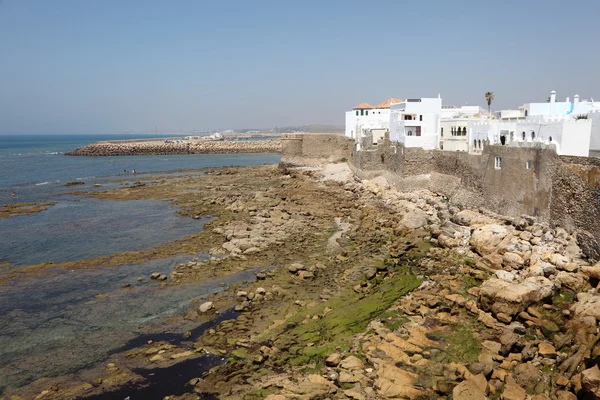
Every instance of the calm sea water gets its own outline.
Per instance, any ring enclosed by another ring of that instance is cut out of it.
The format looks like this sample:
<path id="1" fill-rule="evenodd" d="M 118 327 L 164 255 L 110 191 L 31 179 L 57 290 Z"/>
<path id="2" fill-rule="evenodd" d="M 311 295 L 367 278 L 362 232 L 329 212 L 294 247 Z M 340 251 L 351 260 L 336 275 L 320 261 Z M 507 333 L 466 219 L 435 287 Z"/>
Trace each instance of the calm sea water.
<path id="1" fill-rule="evenodd" d="M 55 201 L 56 205 L 43 212 L 0 220 L 0 264 L 10 264 L 0 268 L 0 275 L 21 266 L 48 261 L 62 261 L 84 259 L 126 251 L 143 249 L 201 231 L 206 220 L 181 217 L 168 203 L 157 200 L 125 201 L 100 200 L 68 194 L 73 190 L 100 190 L 119 186 L 123 171 L 136 169 L 140 178 L 156 172 L 211 167 L 277 163 L 280 155 L 272 154 L 198 155 L 117 157 L 71 157 L 63 154 L 78 147 L 101 140 L 153 137 L 158 135 L 43 135 L 37 136 L 0 136 L 0 204 L 44 200 Z M 6 391 L 40 378 L 59 375 L 95 365 L 125 344 L 142 334 L 164 331 L 163 317 L 172 313 L 185 312 L 193 300 L 223 289 L 218 283 L 228 283 L 253 278 L 251 271 L 218 280 L 162 289 L 154 282 L 137 282 L 137 276 L 147 277 L 153 271 L 169 274 L 175 263 L 188 260 L 189 254 L 166 259 L 107 268 L 100 267 L 76 271 L 57 270 L 50 276 L 18 281 L 0 287 L 0 396 Z M 76 179 L 85 183 L 69 189 L 65 184 Z M 133 285 L 131 290 L 122 289 L 125 284 Z M 102 188 L 94 189 L 94 183 L 102 183 Z M 17 194 L 17 200 L 11 197 L 12 190 Z"/>

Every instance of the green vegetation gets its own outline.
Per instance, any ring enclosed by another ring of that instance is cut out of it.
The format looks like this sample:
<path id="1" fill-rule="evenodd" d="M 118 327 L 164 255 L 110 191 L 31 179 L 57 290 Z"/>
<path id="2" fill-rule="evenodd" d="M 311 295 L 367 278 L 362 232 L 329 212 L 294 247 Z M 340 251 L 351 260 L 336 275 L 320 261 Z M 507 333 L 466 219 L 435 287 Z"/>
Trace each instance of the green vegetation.
<path id="1" fill-rule="evenodd" d="M 573 303 L 575 300 L 576 293 L 570 290 L 562 288 L 559 293 L 553 297 L 552 301 L 553 305 L 564 305 Z"/>
<path id="2" fill-rule="evenodd" d="M 431 334 L 428 336 L 447 343 L 447 347 L 440 353 L 438 362 L 446 362 L 469 363 L 477 361 L 481 348 L 481 344 L 472 327 L 463 325 L 451 326 L 452 331 L 439 331 Z"/>
<path id="3" fill-rule="evenodd" d="M 397 310 L 389 311 L 380 316 L 383 325 L 392 331 L 394 331 L 401 327 L 405 323 L 409 321 L 405 314 Z"/>
<path id="4" fill-rule="evenodd" d="M 353 335 L 365 330 L 368 324 L 373 320 L 381 317 L 384 313 L 397 299 L 418 287 L 422 281 L 408 272 L 408 268 L 402 266 L 399 271 L 371 289 L 370 293 L 366 295 L 356 293 L 352 290 L 347 290 L 340 295 L 329 300 L 326 306 L 333 310 L 323 316 L 325 305 L 317 306 L 292 318 L 288 324 L 289 330 L 280 336 L 280 341 L 289 343 L 288 351 L 292 357 L 288 362 L 293 365 L 302 365 L 312 362 L 318 362 L 339 347 L 342 351 L 351 349 Z M 307 315 L 323 315 L 322 319 L 309 319 L 306 323 L 299 320 Z"/>

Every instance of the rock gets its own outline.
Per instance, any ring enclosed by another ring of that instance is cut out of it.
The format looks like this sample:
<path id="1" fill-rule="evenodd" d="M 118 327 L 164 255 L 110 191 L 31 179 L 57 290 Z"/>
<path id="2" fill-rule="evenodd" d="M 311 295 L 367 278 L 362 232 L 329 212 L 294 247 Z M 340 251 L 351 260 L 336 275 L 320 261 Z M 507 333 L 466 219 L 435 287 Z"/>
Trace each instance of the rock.
<path id="1" fill-rule="evenodd" d="M 259 280 L 264 280 L 268 277 L 267 276 L 264 272 L 257 272 L 255 275 L 256 279 Z"/>
<path id="2" fill-rule="evenodd" d="M 526 391 L 521 387 L 512 379 L 508 376 L 502 395 L 502 400 L 525 400 L 527 396 Z"/>
<path id="3" fill-rule="evenodd" d="M 157 280 L 161 281 L 165 281 L 169 278 L 165 275 L 161 274 L 157 279 Z"/>
<path id="4" fill-rule="evenodd" d="M 581 272 L 588 277 L 593 279 L 600 280 L 600 263 L 595 264 L 597 265 L 591 266 L 584 266 L 581 268 Z"/>
<path id="5" fill-rule="evenodd" d="M 155 272 L 151 274 L 151 279 L 154 280 L 158 279 L 159 278 L 161 274 L 159 272 Z"/>
<path id="6" fill-rule="evenodd" d="M 410 229 L 417 229 L 427 225 L 428 219 L 428 215 L 424 211 L 420 209 L 415 207 L 407 212 L 402 218 L 401 223 L 406 227 Z"/>
<path id="7" fill-rule="evenodd" d="M 256 294 L 259 295 L 265 295 L 266 293 L 266 289 L 262 287 L 258 287 L 255 291 Z"/>
<path id="8" fill-rule="evenodd" d="M 288 271 L 292 273 L 295 273 L 302 270 L 305 270 L 306 268 L 303 264 L 295 263 L 288 266 Z"/>
<path id="9" fill-rule="evenodd" d="M 467 226 L 484 225 L 491 224 L 495 222 L 492 218 L 487 217 L 477 212 L 470 210 L 466 209 L 457 213 L 451 217 L 451 221 L 459 225 L 463 226 Z"/>
<path id="10" fill-rule="evenodd" d="M 582 317 L 593 316 L 596 320 L 596 321 L 600 320 L 600 295 L 593 294 L 587 293 L 578 293 L 577 296 L 578 301 L 572 306 L 570 311 L 576 316 L 581 318 Z"/>
<path id="11" fill-rule="evenodd" d="M 503 254 L 503 264 L 508 267 L 515 269 L 520 269 L 524 266 L 524 261 L 522 257 L 515 253 L 509 252 L 507 252 Z"/>
<path id="12" fill-rule="evenodd" d="M 562 390 L 556 392 L 556 400 L 577 400 L 577 396 L 574 394 L 568 391 Z"/>
<path id="13" fill-rule="evenodd" d="M 376 268 L 370 267 L 366 269 L 365 274 L 365 278 L 368 280 L 374 279 L 377 273 L 377 272 Z"/>
<path id="14" fill-rule="evenodd" d="M 600 370 L 597 364 L 594 367 L 587 369 L 582 372 L 582 377 L 581 382 L 583 389 L 587 392 L 592 394 L 596 396 L 596 398 L 600 398 Z"/>
<path id="15" fill-rule="evenodd" d="M 286 396 L 277 394 L 270 394 L 263 400 L 288 400 L 288 398 Z"/>
<path id="16" fill-rule="evenodd" d="M 347 357 L 339 363 L 340 368 L 341 368 L 352 371 L 362 371 L 364 368 L 364 362 L 357 357 L 355 356 L 350 355 L 352 356 Z"/>
<path id="17" fill-rule="evenodd" d="M 479 399 L 483 400 L 488 398 L 486 396 L 487 382 L 483 376 L 484 375 L 478 375 L 479 377 L 483 377 L 483 380 L 479 379 L 471 378 L 465 380 L 459 384 L 453 389 L 452 394 L 454 400 L 475 400 Z M 485 382 L 485 387 L 482 387 L 482 382 Z"/>
<path id="18" fill-rule="evenodd" d="M 495 275 L 500 279 L 507 282 L 513 282 L 515 279 L 515 275 L 512 273 L 507 271 L 501 270 L 497 270 L 496 272 L 495 270 Z"/>
<path id="19" fill-rule="evenodd" d="M 482 284 L 479 289 L 481 306 L 495 313 L 501 312 L 511 316 L 515 315 L 533 303 L 538 303 L 552 296 L 557 288 L 553 282 L 546 278 L 537 276 L 528 278 L 519 283 L 511 283 L 494 278 L 489 279 Z"/>
<path id="20" fill-rule="evenodd" d="M 495 252 L 498 246 L 508 234 L 508 230 L 505 226 L 494 224 L 489 225 L 485 225 L 476 229 L 472 234 L 470 242 L 471 246 L 482 256 L 493 253 Z"/>
<path id="21" fill-rule="evenodd" d="M 209 301 L 204 303 L 199 306 L 198 311 L 199 314 L 207 313 L 209 311 L 214 309 L 215 308 L 214 303 Z"/>
<path id="22" fill-rule="evenodd" d="M 307 280 L 313 279 L 315 276 L 313 272 L 309 271 L 299 271 L 298 274 L 298 276 L 300 279 Z"/>
<path id="23" fill-rule="evenodd" d="M 546 342 L 542 342 L 538 344 L 538 354 L 543 357 L 550 358 L 555 358 L 556 356 L 556 350 L 552 344 Z"/>
<path id="24" fill-rule="evenodd" d="M 338 381 L 341 383 L 353 383 L 360 382 L 358 378 L 352 374 L 344 370 L 342 370 L 339 374 Z"/>
<path id="25" fill-rule="evenodd" d="M 508 324 L 512 321 L 512 317 L 508 315 L 501 312 L 498 312 L 496 316 L 497 320 L 503 323 Z"/>
<path id="26" fill-rule="evenodd" d="M 358 384 L 353 387 L 353 388 L 345 390 L 344 393 L 347 397 L 357 400 L 365 400 L 366 396 L 365 395 L 361 389 L 359 384 Z"/>
<path id="27" fill-rule="evenodd" d="M 332 353 L 326 358 L 325 363 L 328 366 L 333 367 L 337 367 L 339 363 L 340 363 L 342 359 L 342 355 L 339 353 Z"/>
<path id="28" fill-rule="evenodd" d="M 555 277 L 556 280 L 561 283 L 561 285 L 566 287 L 576 292 L 584 291 L 590 288 L 590 286 L 584 276 L 578 273 L 571 273 L 563 271 L 560 271 Z"/>
<path id="29" fill-rule="evenodd" d="M 236 293 L 236 297 L 239 298 L 241 298 L 246 299 L 248 296 L 248 292 L 246 291 L 239 291 Z"/>

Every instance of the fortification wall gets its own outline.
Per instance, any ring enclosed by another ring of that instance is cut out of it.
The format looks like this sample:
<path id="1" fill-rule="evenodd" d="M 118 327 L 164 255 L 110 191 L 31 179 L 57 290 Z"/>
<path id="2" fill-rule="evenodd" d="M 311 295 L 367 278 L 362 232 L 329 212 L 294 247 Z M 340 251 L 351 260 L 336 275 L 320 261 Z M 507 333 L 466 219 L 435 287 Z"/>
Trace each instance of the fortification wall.
<path id="1" fill-rule="evenodd" d="M 282 164 L 294 165 L 320 163 L 327 161 L 338 161 L 344 159 L 349 160 L 353 155 L 355 145 L 354 140 L 346 137 L 342 134 L 285 134 L 281 136 L 282 150 Z"/>
<path id="2" fill-rule="evenodd" d="M 345 155 L 357 175 L 365 179 L 380 175 L 399 190 L 408 191 L 424 188 L 447 196 L 452 203 L 462 208 L 484 208 L 500 214 L 514 217 L 533 215 L 541 222 L 578 231 L 580 245 L 588 257 L 600 260 L 600 172 L 600 158 L 559 156 L 550 148 L 491 146 L 485 146 L 481 154 L 469 154 L 465 152 L 448 152 L 415 148 L 405 148 L 401 144 L 390 142 L 387 138 L 379 145 L 356 151 L 352 140 L 339 137 L 319 137 L 311 135 L 300 135 L 293 139 L 302 141 L 302 157 L 314 158 L 317 154 L 321 159 L 333 154 L 337 161 Z M 298 153 L 299 144 L 290 147 L 295 157 Z M 287 157 L 285 144 L 283 150 L 283 160 Z"/>

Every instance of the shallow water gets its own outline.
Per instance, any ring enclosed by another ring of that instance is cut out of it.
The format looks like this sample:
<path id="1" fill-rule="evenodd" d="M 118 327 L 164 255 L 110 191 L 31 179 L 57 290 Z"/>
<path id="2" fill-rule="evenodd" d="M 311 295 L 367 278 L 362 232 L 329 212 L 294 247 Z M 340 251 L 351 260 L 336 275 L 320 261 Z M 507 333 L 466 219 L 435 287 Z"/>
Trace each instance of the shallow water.
<path id="1" fill-rule="evenodd" d="M 194 300 L 205 298 L 211 294 L 221 290 L 231 283 L 255 279 L 254 271 L 250 270 L 216 280 L 160 288 L 160 283 L 148 279 L 144 282 L 137 282 L 139 276 L 148 278 L 152 272 L 170 273 L 175 263 L 187 261 L 190 257 L 175 257 L 167 259 L 150 261 L 146 263 L 99 268 L 90 270 L 64 271 L 55 276 L 34 279 L 17 285 L 0 287 L 0 383 L 0 394 L 3 387 L 18 387 L 41 377 L 62 375 L 92 366 L 104 360 L 112 353 L 141 343 L 137 338 L 145 341 L 149 338 L 162 339 L 181 336 L 184 332 L 165 323 L 168 316 L 187 311 Z M 130 289 L 123 288 L 123 284 L 132 284 Z"/>
<path id="2" fill-rule="evenodd" d="M 68 196 L 62 196 L 55 205 L 42 212 L 4 219 L 0 219 L 0 232 L 7 232 L 6 237 L 0 243 L 0 263 L 9 262 L 15 265 L 27 265 L 45 262 L 61 262 L 92 258 L 119 252 L 139 250 L 161 243 L 174 240 L 201 231 L 207 219 L 194 220 L 188 217 L 181 217 L 168 203 L 157 200 L 142 200 L 120 201 Z"/>

